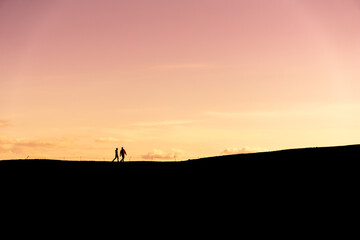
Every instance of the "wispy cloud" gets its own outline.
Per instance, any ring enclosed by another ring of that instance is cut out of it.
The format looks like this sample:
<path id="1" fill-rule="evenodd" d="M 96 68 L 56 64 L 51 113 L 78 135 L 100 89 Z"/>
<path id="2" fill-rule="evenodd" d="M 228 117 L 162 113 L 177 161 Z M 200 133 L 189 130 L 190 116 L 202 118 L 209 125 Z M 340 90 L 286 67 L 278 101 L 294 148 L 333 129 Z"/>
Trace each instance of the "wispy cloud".
<path id="1" fill-rule="evenodd" d="M 141 156 L 143 158 L 141 159 L 150 160 L 176 160 L 185 153 L 183 152 L 185 151 L 178 149 L 172 149 L 169 151 L 165 151 L 157 149 L 152 150 L 154 151 L 148 152 L 148 153 Z"/>
<path id="2" fill-rule="evenodd" d="M 248 111 L 231 112 L 211 111 L 205 112 L 204 114 L 208 116 L 216 117 L 221 118 L 239 118 L 258 117 L 280 117 L 287 116 L 295 113 L 291 112 L 279 111 L 268 111 L 262 110 L 264 111 L 246 110 Z"/>
<path id="3" fill-rule="evenodd" d="M 204 115 L 212 117 L 223 118 L 256 118 L 260 117 L 265 118 L 274 118 L 297 117 L 327 117 L 327 118 L 345 115 L 353 116 L 355 111 L 356 113 L 359 108 L 359 104 L 344 104 L 330 103 L 328 104 L 318 105 L 314 104 L 310 105 L 303 105 L 293 106 L 288 108 L 278 109 L 249 109 L 242 111 L 207 111 L 203 112 Z"/>
<path id="4" fill-rule="evenodd" d="M 63 152 L 69 153 L 69 149 L 76 148 L 74 142 L 74 138 L 70 137 L 52 138 L 41 138 L 35 139 L 21 138 L 17 138 L 5 136 L 0 136 L 0 153 L 3 154 L 1 157 L 6 156 L 28 156 L 35 157 L 54 156 L 63 154 Z"/>
<path id="5" fill-rule="evenodd" d="M 26 152 L 30 150 L 32 151 L 36 150 L 39 151 L 52 148 L 56 148 L 62 146 L 62 143 L 49 140 L 35 139 L 31 139 L 13 138 L 4 136 L 0 136 L 0 149 L 6 151 L 8 151 L 16 153 L 21 153 Z"/>
<path id="6" fill-rule="evenodd" d="M 209 68 L 213 66 L 209 64 L 195 63 L 180 63 L 178 64 L 168 64 L 156 65 L 152 67 L 152 69 L 159 70 L 178 70 L 191 69 L 198 69 Z"/>
<path id="7" fill-rule="evenodd" d="M 0 128 L 5 127 L 10 125 L 8 121 L 4 120 L 1 120 L 0 118 Z"/>
<path id="8" fill-rule="evenodd" d="M 13 144 L 17 143 L 15 142 L 17 141 L 13 138 L 11 138 L 4 136 L 0 136 L 0 150 L 5 151 L 9 151 L 13 148 Z"/>
<path id="9" fill-rule="evenodd" d="M 224 117 L 229 118 L 229 117 L 233 118 L 236 117 L 240 117 L 244 114 L 243 113 L 235 112 L 223 112 L 207 111 L 209 112 L 204 112 L 205 115 L 209 116 L 220 117 Z"/>
<path id="10" fill-rule="evenodd" d="M 258 147 L 250 147 L 244 146 L 246 147 L 238 148 L 227 148 L 223 150 L 220 154 L 223 155 L 242 154 L 243 153 L 251 153 L 260 152 L 269 151 L 269 149 Z"/>
<path id="11" fill-rule="evenodd" d="M 164 121 L 146 122 L 139 122 L 134 124 L 134 126 L 143 127 L 154 127 L 171 126 L 184 125 L 194 122 L 191 120 L 172 120 L 168 121 Z"/>
<path id="12" fill-rule="evenodd" d="M 100 138 L 96 138 L 95 141 L 95 142 L 100 143 L 118 143 L 123 142 L 119 139 L 110 137 L 98 137 Z"/>
<path id="13" fill-rule="evenodd" d="M 126 143 L 133 142 L 133 140 L 125 139 L 127 140 L 117 138 L 109 137 L 98 137 L 100 138 L 96 138 L 95 141 L 97 143 Z"/>

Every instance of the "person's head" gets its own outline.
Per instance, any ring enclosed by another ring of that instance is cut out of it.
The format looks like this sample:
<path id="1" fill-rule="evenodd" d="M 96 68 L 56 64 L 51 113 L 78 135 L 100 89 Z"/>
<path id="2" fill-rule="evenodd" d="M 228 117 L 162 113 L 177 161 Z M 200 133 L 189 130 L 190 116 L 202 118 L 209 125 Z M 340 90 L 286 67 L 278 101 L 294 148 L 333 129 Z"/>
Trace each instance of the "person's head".
<path id="1" fill-rule="evenodd" d="M 118 148 L 115 149 L 118 150 Z"/>

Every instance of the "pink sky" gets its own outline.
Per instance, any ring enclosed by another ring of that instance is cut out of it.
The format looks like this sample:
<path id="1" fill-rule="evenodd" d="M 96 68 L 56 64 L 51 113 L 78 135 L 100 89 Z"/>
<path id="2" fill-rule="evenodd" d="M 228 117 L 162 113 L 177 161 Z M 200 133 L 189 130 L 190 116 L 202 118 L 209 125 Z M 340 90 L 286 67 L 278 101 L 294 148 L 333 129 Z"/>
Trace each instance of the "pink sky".
<path id="1" fill-rule="evenodd" d="M 223 154 L 303 147 L 354 144 L 360 141 L 360 67 L 360 1 L 356 0 L 146 0 L 32 0 L 0 0 L 0 159 L 25 158 L 44 158 L 112 160 L 114 148 L 124 146 L 132 160 L 178 160 Z"/>

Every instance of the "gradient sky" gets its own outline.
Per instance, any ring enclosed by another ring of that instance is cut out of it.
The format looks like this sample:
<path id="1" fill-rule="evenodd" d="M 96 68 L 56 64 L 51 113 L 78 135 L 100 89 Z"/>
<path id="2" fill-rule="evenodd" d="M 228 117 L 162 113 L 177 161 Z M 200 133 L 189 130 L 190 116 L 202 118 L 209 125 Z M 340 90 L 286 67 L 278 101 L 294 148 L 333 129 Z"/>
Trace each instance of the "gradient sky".
<path id="1" fill-rule="evenodd" d="M 112 160 L 115 147 L 125 147 L 131 160 L 177 160 L 234 153 L 263 151 L 290 148 L 356 144 L 360 141 L 360 0 L 116 0 L 0 0 L 0 159 L 37 158 Z"/>

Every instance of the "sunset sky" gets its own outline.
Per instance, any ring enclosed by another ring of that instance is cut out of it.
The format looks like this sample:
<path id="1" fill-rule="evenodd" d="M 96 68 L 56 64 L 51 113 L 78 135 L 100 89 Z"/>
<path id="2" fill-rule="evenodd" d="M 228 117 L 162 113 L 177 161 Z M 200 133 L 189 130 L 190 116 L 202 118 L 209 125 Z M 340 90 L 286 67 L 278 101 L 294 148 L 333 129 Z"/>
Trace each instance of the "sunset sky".
<path id="1" fill-rule="evenodd" d="M 292 148 L 355 144 L 360 143 L 360 0 L 30 0 L 0 0 L 0 159 L 43 158 L 74 160 L 113 160 L 115 147 L 124 147 L 128 153 L 127 160 L 176 160 L 245 152 L 253 152 Z"/>

